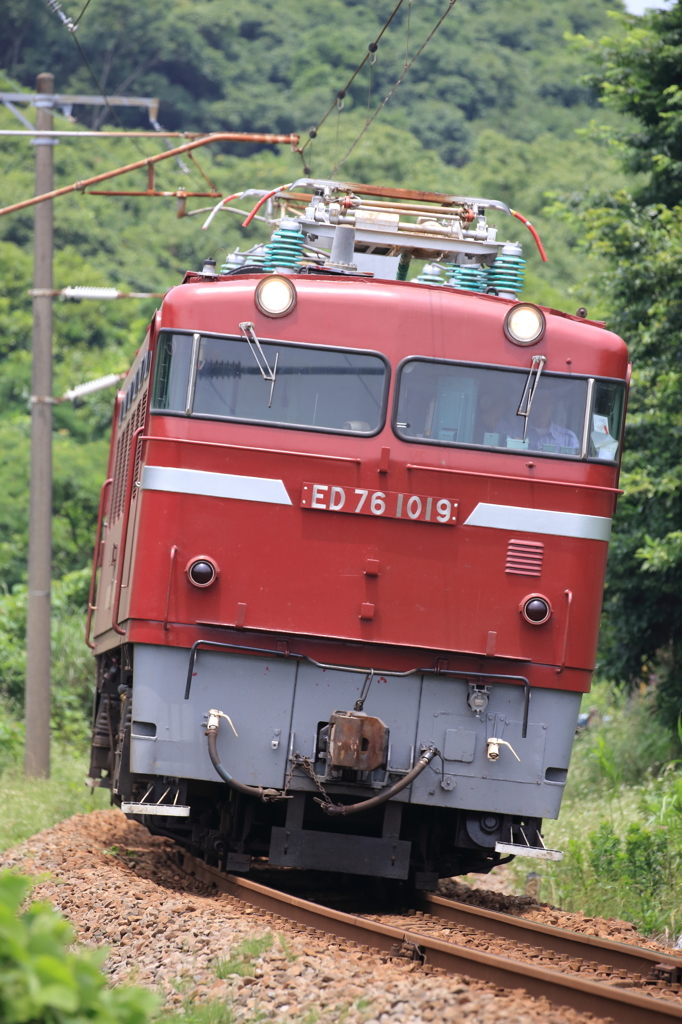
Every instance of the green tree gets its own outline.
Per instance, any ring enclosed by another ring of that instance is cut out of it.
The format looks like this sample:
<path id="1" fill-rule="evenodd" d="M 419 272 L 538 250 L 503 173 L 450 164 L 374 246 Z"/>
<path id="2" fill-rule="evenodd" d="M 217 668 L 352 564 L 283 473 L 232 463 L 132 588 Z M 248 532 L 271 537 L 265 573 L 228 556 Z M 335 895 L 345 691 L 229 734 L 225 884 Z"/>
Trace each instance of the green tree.
<path id="1" fill-rule="evenodd" d="M 597 68 L 591 82 L 599 88 L 606 104 L 631 117 L 630 125 L 606 134 L 628 167 L 641 175 L 638 189 L 593 195 L 580 214 L 591 251 L 607 259 L 611 268 L 602 280 L 610 307 L 609 323 L 630 345 L 634 366 L 622 480 L 625 495 L 620 499 L 605 596 L 604 667 L 621 679 L 643 678 L 653 665 L 660 677 L 659 698 L 663 713 L 673 724 L 682 710 L 682 297 L 679 284 L 682 249 L 682 101 L 680 70 L 682 51 L 682 7 L 678 1 L 670 10 L 650 13 L 640 19 L 620 16 L 620 33 L 590 46 Z"/>
<path id="2" fill-rule="evenodd" d="M 78 37 L 106 91 L 161 97 L 160 121 L 169 129 L 306 131 L 330 104 L 395 6 L 395 0 L 325 0 L 222 0 L 111 0 L 106 4 L 91 4 L 78 27 Z M 409 131 L 449 163 L 464 164 L 480 127 L 491 127 L 528 142 L 543 131 L 568 139 L 597 103 L 593 88 L 578 81 L 585 68 L 583 55 L 565 46 L 565 33 L 598 34 L 606 29 L 608 11 L 623 11 L 622 0 L 460 0 L 382 113 L 382 119 Z M 37 71 L 52 70 L 61 91 L 92 92 L 95 88 L 70 35 L 41 0 L 0 0 L 0 66 L 32 89 Z M 373 66 L 368 63 L 347 91 L 344 114 L 376 104 L 384 96 L 446 8 L 444 0 L 423 0 L 403 5 L 380 43 Z M 111 117 L 105 109 L 76 108 L 76 114 L 98 125 Z M 118 110 L 125 124 L 144 125 L 144 113 Z M 80 0 L 63 0 L 64 11 L 75 19 L 82 8 Z M 334 135 L 337 121 L 334 114 L 323 131 Z M 317 165 L 314 173 L 326 175 L 330 168 Z"/>

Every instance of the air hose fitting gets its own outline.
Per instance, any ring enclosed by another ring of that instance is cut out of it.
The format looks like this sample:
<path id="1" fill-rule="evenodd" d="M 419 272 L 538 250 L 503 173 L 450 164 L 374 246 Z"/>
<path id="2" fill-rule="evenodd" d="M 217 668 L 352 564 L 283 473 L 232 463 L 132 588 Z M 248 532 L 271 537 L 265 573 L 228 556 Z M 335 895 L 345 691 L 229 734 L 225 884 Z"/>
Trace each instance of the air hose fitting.
<path id="1" fill-rule="evenodd" d="M 208 739 L 208 750 L 211 761 L 218 774 L 228 786 L 245 795 L 256 797 L 265 802 L 270 802 L 288 798 L 282 791 L 274 789 L 268 789 L 258 786 L 251 786 L 240 782 L 232 777 L 221 764 L 217 749 L 217 736 L 221 718 L 225 718 L 229 723 L 236 737 L 237 733 L 229 716 L 221 711 L 213 709 L 208 712 L 206 735 Z"/>
<path id="2" fill-rule="evenodd" d="M 430 746 L 424 752 L 417 763 L 401 780 L 377 795 L 355 804 L 344 805 L 327 802 L 319 798 L 313 798 L 329 816 L 346 816 L 374 808 L 388 801 L 410 785 L 427 767 L 439 752 L 434 746 Z"/>

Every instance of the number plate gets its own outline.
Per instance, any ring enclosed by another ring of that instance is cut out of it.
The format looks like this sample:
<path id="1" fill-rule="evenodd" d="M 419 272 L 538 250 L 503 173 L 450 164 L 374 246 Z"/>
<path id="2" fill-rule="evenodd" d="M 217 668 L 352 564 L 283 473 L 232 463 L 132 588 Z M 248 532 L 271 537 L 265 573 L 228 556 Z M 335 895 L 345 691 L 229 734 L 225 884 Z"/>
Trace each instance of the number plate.
<path id="1" fill-rule="evenodd" d="M 368 515 L 378 517 L 404 519 L 409 521 L 437 523 L 443 525 L 453 525 L 457 522 L 458 503 L 447 498 L 378 490 L 372 490 L 343 486 L 309 483 L 303 483 L 301 507 L 310 509 Z"/>

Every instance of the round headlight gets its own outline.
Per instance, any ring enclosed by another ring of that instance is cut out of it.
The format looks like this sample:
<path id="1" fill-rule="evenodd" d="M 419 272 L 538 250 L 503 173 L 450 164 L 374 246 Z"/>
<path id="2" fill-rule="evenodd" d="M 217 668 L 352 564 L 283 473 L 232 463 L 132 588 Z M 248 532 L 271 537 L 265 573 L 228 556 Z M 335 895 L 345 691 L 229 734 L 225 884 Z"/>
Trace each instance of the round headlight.
<path id="1" fill-rule="evenodd" d="M 523 304 L 514 305 L 507 313 L 504 323 L 504 331 L 508 339 L 518 345 L 525 346 L 534 344 L 540 340 L 544 334 L 546 326 L 545 316 L 539 308 L 531 304 Z"/>
<path id="2" fill-rule="evenodd" d="M 526 621 L 530 624 L 535 625 L 541 625 L 548 621 L 551 615 L 551 606 L 548 600 L 541 595 L 533 594 L 524 599 L 521 603 L 520 608 L 521 613 Z"/>
<path id="3" fill-rule="evenodd" d="M 186 568 L 187 575 L 191 583 L 197 587 L 205 588 L 209 586 L 216 580 L 218 573 L 217 565 L 210 559 L 204 556 L 193 559 Z"/>
<path id="4" fill-rule="evenodd" d="M 287 277 L 280 275 L 272 275 L 263 279 L 257 286 L 255 294 L 255 301 L 259 311 L 270 317 L 276 318 L 285 316 L 292 311 L 296 304 L 297 297 L 294 285 Z"/>

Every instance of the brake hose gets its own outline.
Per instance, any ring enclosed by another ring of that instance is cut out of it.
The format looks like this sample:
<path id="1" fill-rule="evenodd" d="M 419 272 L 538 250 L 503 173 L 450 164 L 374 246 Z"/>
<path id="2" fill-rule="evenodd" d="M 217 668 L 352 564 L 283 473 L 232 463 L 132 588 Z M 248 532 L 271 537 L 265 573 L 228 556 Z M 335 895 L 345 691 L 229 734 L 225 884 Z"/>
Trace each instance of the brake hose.
<path id="1" fill-rule="evenodd" d="M 335 804 L 317 798 L 313 798 L 329 816 L 345 816 L 374 808 L 386 802 L 410 785 L 426 768 L 439 753 L 435 747 L 431 746 L 424 752 L 415 766 L 399 781 L 375 796 L 351 805 Z M 208 741 L 208 750 L 211 761 L 219 776 L 232 788 L 245 795 L 256 797 L 266 802 L 289 798 L 288 795 L 279 790 L 247 785 L 235 779 L 229 774 L 220 761 L 217 749 L 217 736 L 221 718 L 226 718 L 236 736 L 237 734 L 230 717 L 221 711 L 211 709 L 208 715 L 206 734 Z"/>
<path id="2" fill-rule="evenodd" d="M 218 774 L 228 786 L 245 795 L 256 797 L 265 802 L 287 799 L 286 795 L 278 789 L 267 789 L 260 786 L 251 786 L 240 782 L 231 776 L 221 764 L 217 749 L 217 736 L 221 717 L 227 719 L 236 735 L 236 731 L 229 716 L 218 710 L 210 710 L 208 716 L 206 735 L 208 739 L 208 750 L 210 759 Z"/>
<path id="3" fill-rule="evenodd" d="M 386 802 L 399 793 L 413 782 L 426 768 L 439 752 L 435 747 L 431 746 L 424 752 L 415 766 L 399 781 L 376 796 L 367 799 L 354 804 L 345 805 L 326 802 L 318 798 L 313 798 L 329 816 L 346 816 L 374 808 Z"/>

